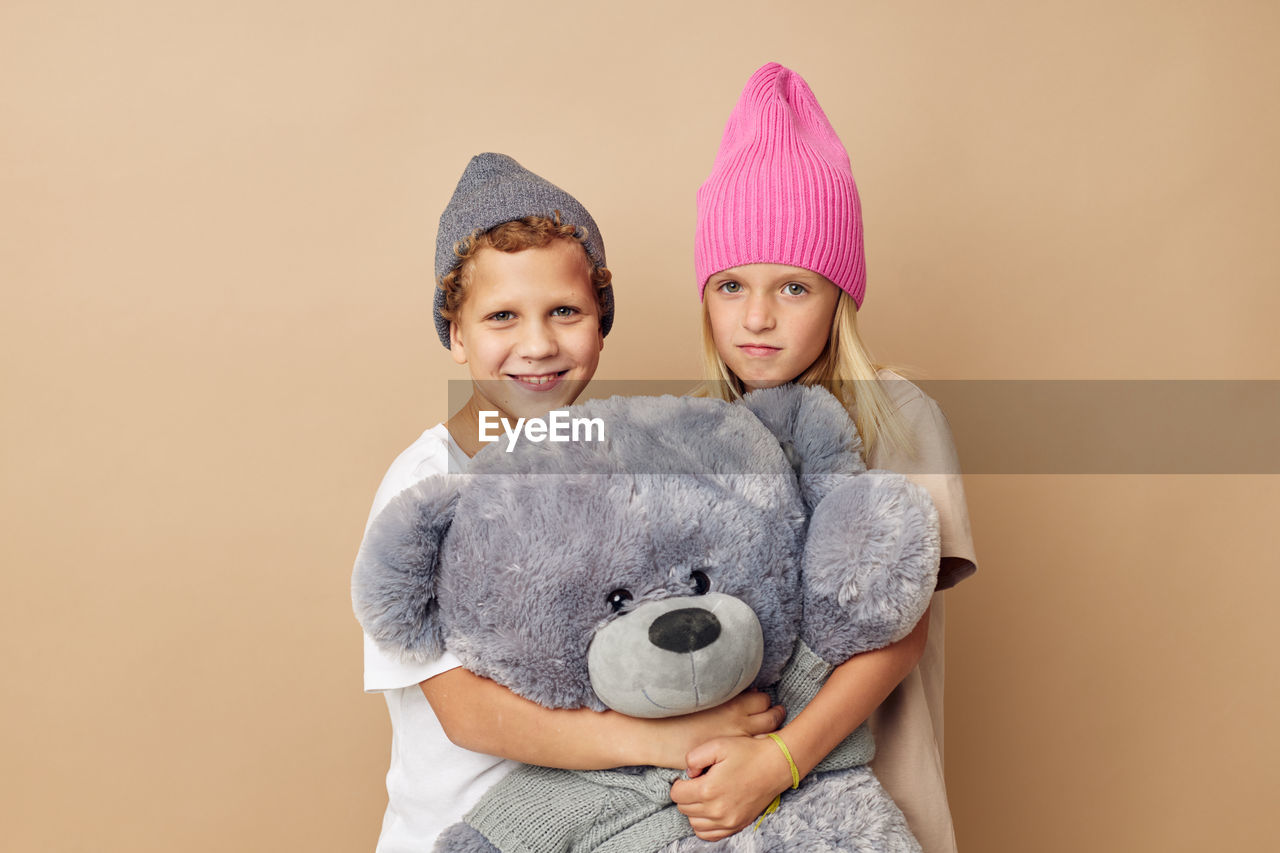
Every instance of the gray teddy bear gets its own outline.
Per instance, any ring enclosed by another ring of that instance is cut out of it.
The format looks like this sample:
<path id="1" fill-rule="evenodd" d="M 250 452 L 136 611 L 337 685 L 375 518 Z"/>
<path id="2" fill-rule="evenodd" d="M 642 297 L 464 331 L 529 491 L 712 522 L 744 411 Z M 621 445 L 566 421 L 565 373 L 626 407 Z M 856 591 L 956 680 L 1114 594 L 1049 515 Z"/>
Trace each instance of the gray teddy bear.
<path id="1" fill-rule="evenodd" d="M 357 618 L 377 644 L 408 661 L 431 660 L 447 647 L 470 669 L 545 707 L 606 709 L 654 718 L 714 707 L 751 685 L 769 690 L 794 718 L 841 661 L 905 637 L 924 612 L 935 584 L 939 553 L 936 512 L 926 492 L 895 473 L 867 470 L 859 455 L 860 439 L 844 407 L 823 389 L 790 385 L 751 393 L 737 403 L 681 397 L 592 400 L 569 411 L 604 423 L 604 440 L 490 445 L 475 457 L 467 475 L 429 478 L 402 492 L 373 520 L 352 575 Z M 756 827 L 714 844 L 700 841 L 668 797 L 678 771 L 647 767 L 585 772 L 522 766 L 494 786 L 464 820 L 440 836 L 437 851 L 530 851 L 919 851 L 901 813 L 867 768 L 875 748 L 864 724 L 832 753 Z"/>

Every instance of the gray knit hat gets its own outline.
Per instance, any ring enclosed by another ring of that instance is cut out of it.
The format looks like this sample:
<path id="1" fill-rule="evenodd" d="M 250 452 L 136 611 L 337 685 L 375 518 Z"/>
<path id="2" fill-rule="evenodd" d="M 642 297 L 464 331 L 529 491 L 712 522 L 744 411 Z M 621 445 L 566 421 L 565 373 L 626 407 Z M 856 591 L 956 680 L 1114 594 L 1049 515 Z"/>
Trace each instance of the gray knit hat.
<path id="1" fill-rule="evenodd" d="M 439 287 L 439 281 L 460 263 L 453 246 L 478 231 L 485 231 L 503 223 L 534 215 L 551 217 L 558 212 L 560 222 L 576 225 L 575 236 L 582 238 L 589 259 L 598 268 L 606 265 L 604 246 L 599 230 L 590 214 L 573 196 L 523 167 L 511 157 L 495 153 L 483 153 L 472 158 L 461 177 L 450 201 L 441 216 L 437 238 L 435 268 L 437 285 L 434 296 L 434 319 L 439 338 L 446 348 L 450 347 L 449 322 L 440 314 L 445 302 L 445 291 Z M 614 307 L 612 284 L 600 290 L 599 299 L 601 308 L 600 327 L 602 335 L 607 335 L 612 326 Z"/>

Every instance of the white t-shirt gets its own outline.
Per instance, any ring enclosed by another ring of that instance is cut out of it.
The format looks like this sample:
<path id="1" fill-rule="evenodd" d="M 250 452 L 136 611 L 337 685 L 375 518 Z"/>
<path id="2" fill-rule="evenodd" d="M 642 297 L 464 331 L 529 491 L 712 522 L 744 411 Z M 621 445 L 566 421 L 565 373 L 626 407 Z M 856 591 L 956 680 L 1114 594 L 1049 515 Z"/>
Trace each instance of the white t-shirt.
<path id="1" fill-rule="evenodd" d="M 388 803 L 377 848 L 378 853 L 420 853 L 431 849 L 439 832 L 459 820 L 495 782 L 516 766 L 515 762 L 463 749 L 449 741 L 418 683 L 460 665 L 459 659 L 447 652 L 431 664 L 406 665 L 383 653 L 366 634 L 364 638 L 364 691 L 384 694 L 392 723 L 391 763 L 387 776 Z M 394 460 L 377 491 L 370 515 L 369 522 L 401 491 L 426 477 L 464 471 L 470 460 L 450 438 L 447 428 L 442 424 L 428 430 Z"/>

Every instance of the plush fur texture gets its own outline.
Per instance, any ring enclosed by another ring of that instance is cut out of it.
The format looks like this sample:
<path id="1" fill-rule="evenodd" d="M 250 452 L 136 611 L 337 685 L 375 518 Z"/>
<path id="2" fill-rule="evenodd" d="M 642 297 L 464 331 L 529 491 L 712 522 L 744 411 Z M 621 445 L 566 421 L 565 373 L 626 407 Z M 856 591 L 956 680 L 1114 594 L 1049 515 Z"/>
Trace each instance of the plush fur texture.
<path id="1" fill-rule="evenodd" d="M 832 665 L 905 636 L 926 608 L 939 564 L 936 514 L 926 493 L 897 474 L 865 471 L 856 430 L 843 407 L 823 389 L 787 386 L 748 394 L 740 404 L 693 398 L 616 398 L 586 403 L 570 411 L 575 416 L 603 419 L 605 442 L 518 442 L 513 453 L 496 444 L 477 454 L 467 475 L 426 480 L 401 494 L 373 521 L 357 561 L 352 584 L 357 613 L 368 634 L 383 648 L 413 660 L 431 658 L 445 645 L 471 669 L 548 708 L 606 707 L 592 686 L 588 656 L 595 635 L 669 601 L 696 610 L 699 597 L 732 596 L 749 606 L 758 621 L 756 687 L 776 683 L 799 638 Z M 841 772 L 813 775 L 756 834 L 740 833 L 725 850 L 907 850 L 912 845 L 874 841 L 906 832 L 900 813 L 867 772 L 849 779 Z M 642 658 L 659 661 L 633 684 L 668 683 L 663 666 L 687 673 L 691 659 L 672 652 L 647 655 L 610 651 L 608 667 L 640 667 Z M 708 642 L 748 644 L 734 620 L 708 629 L 707 617 L 690 618 L 690 647 Z"/>
<path id="2" fill-rule="evenodd" d="M 496 848 L 480 833 L 465 823 L 460 822 L 448 827 L 439 837 L 434 849 L 451 851 L 449 853 L 494 853 Z"/>
<path id="3" fill-rule="evenodd" d="M 741 404 L 747 408 L 769 429 L 791 463 L 798 478 L 806 508 L 810 513 L 836 484 L 867 470 L 861 458 L 862 442 L 845 409 L 828 392 L 796 394 L 797 386 L 788 385 L 753 392 L 742 399 Z"/>

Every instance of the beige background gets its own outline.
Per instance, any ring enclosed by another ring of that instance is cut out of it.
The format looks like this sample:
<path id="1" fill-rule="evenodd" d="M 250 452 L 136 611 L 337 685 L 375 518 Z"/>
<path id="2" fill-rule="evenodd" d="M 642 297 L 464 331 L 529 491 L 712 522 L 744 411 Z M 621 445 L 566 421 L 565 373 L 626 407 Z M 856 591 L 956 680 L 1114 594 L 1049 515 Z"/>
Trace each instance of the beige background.
<path id="1" fill-rule="evenodd" d="M 10 850 L 371 850 L 378 829 L 389 740 L 384 703 L 360 692 L 360 639 L 347 599 L 349 570 L 374 487 L 393 455 L 444 414 L 445 379 L 460 377 L 428 329 L 434 222 L 469 154 L 503 150 L 583 197 L 605 230 L 621 306 L 599 375 L 623 379 L 694 374 L 698 315 L 692 289 L 693 199 L 742 82 L 767 59 L 804 73 L 851 151 L 866 213 L 870 280 L 863 327 L 877 354 L 933 378 L 1280 378 L 1280 265 L 1273 251 L 1280 218 L 1280 13 L 1272 2 L 796 2 L 649 2 L 608 10 L 540 4 L 383 2 L 4 2 L 0 4 L 0 249 L 4 499 L 0 844 Z M 967 851 L 1274 849 L 1280 703 L 1274 657 L 1280 479 L 1274 476 L 972 476 L 967 483 L 983 571 L 950 594 L 947 765 L 960 844 Z"/>

